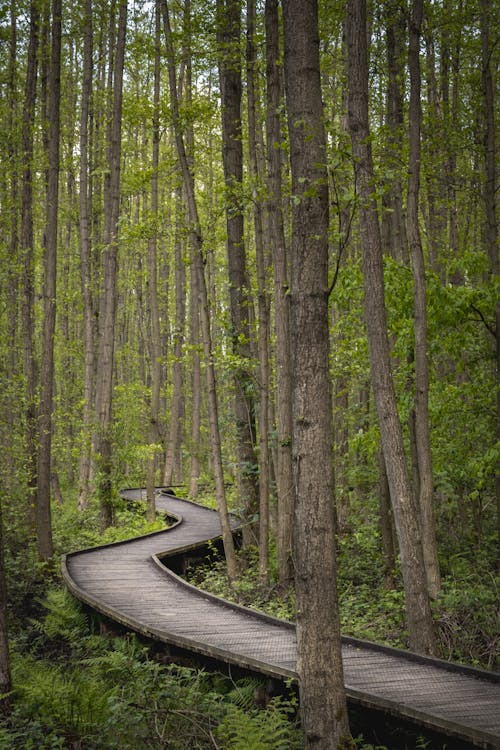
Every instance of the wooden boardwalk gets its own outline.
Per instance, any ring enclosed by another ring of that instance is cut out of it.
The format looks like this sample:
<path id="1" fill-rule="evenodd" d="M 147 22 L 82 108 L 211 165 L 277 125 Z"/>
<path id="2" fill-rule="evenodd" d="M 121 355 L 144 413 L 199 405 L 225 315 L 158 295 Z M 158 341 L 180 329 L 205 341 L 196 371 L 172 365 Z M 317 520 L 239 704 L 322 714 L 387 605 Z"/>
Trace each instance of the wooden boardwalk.
<path id="1" fill-rule="evenodd" d="M 134 631 L 175 646 L 272 677 L 296 679 L 296 642 L 294 625 L 229 603 L 195 589 L 168 569 L 168 557 L 195 549 L 209 540 L 220 536 L 220 525 L 216 512 L 161 492 L 157 498 L 157 508 L 176 518 L 178 522 L 166 530 L 128 541 L 64 555 L 62 565 L 65 582 L 72 593 L 91 607 Z M 500 750 L 500 676 L 483 671 L 466 668 L 345 637 L 343 641 L 343 657 L 347 695 L 351 702 L 411 721 L 420 726 L 469 743 L 473 746 Z M 123 493 L 128 500 L 140 499 L 142 490 L 128 490 Z"/>

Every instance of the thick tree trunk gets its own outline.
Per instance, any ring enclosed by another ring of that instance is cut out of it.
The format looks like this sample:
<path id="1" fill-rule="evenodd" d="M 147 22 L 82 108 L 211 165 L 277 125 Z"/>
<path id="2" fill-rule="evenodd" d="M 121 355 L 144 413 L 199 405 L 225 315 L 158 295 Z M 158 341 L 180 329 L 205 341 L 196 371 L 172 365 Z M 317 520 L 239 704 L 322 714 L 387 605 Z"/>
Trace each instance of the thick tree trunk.
<path id="1" fill-rule="evenodd" d="M 421 156 L 420 135 L 421 110 L 420 99 L 421 82 L 419 57 L 420 37 L 423 12 L 423 0 L 414 0 L 410 25 L 409 58 L 410 83 L 409 134 L 408 230 L 408 235 L 414 282 L 414 327 L 415 349 L 415 431 L 418 472 L 418 501 L 423 553 L 429 594 L 433 599 L 438 595 L 440 588 L 440 575 L 435 528 L 433 477 L 428 403 L 429 393 L 429 366 L 427 350 L 427 309 L 425 267 L 419 227 L 419 216 L 420 160 Z"/>
<path id="2" fill-rule="evenodd" d="M 300 707 L 306 749 L 323 750 L 349 746 L 349 731 L 343 675 L 336 582 L 336 559 L 334 519 L 333 438 L 331 383 L 329 368 L 328 293 L 328 194 L 325 133 L 323 129 L 319 58 L 318 10 L 315 0 L 287 0 L 283 3 L 285 59 L 285 77 L 292 176 L 293 211 L 292 216 L 292 268 L 291 291 L 293 448 L 295 498 L 294 554 L 297 607 L 297 669 L 299 677 Z"/>
<path id="3" fill-rule="evenodd" d="M 56 290 L 59 168 L 60 92 L 61 36 L 61 20 L 62 4 L 61 0 L 54 0 L 52 11 L 51 56 L 50 64 L 48 113 L 49 119 L 48 154 L 48 176 L 46 196 L 46 222 L 44 240 L 44 257 L 43 320 L 39 430 L 39 446 L 37 476 L 37 526 L 38 552 L 41 560 L 48 560 L 53 553 L 51 511 L 50 499 L 51 495 L 51 458 L 54 373 L 54 339 L 56 312 Z"/>
<path id="4" fill-rule="evenodd" d="M 92 274 L 90 228 L 92 199 L 89 187 L 89 128 L 92 87 L 92 53 L 93 45 L 92 0 L 86 0 L 83 39 L 83 78 L 81 100 L 80 137 L 79 207 L 80 265 L 81 285 L 83 305 L 84 347 L 84 397 L 82 421 L 82 435 L 79 471 L 78 506 L 81 511 L 86 507 L 89 487 L 92 442 L 91 437 L 91 425 L 93 413 L 94 379 L 94 309 L 92 289 Z"/>
<path id="5" fill-rule="evenodd" d="M 232 350 L 237 362 L 234 369 L 234 410 L 237 435 L 237 472 L 239 496 L 244 516 L 243 541 L 244 545 L 255 543 L 258 532 L 253 519 L 257 516 L 259 508 L 258 474 L 256 468 L 255 401 L 254 397 L 250 324 L 250 285 L 247 270 L 242 199 L 243 165 L 243 150 L 241 116 L 242 87 L 240 54 L 241 14 L 240 0 L 217 0 L 217 34 L 221 93 L 223 161 L 226 190 L 226 210 L 227 248 Z"/>
<path id="6" fill-rule="evenodd" d="M 281 586 L 286 587 L 293 581 L 292 541 L 293 529 L 293 496 L 291 390 L 289 299 L 289 280 L 282 205 L 282 182 L 281 178 L 282 162 L 281 108 L 283 103 L 282 96 L 279 33 L 278 0 L 266 0 L 265 14 L 266 32 L 266 70 L 267 92 L 266 134 L 267 138 L 269 234 L 272 247 L 274 275 L 276 351 L 277 407 L 278 442 L 276 479 L 278 504 L 278 553 L 279 579 Z"/>
<path id="7" fill-rule="evenodd" d="M 217 503 L 229 581 L 233 582 L 237 576 L 237 563 L 228 513 L 225 491 L 218 417 L 218 407 L 215 371 L 214 367 L 207 292 L 204 271 L 203 242 L 195 195 L 193 174 L 189 167 L 180 120 L 178 103 L 175 60 L 168 6 L 166 0 L 161 0 L 161 5 L 166 42 L 169 78 L 170 98 L 177 152 L 182 174 L 188 209 L 190 228 L 190 240 L 196 265 L 195 269 L 199 294 L 201 324 L 207 384 L 207 392 L 211 448 L 213 461 Z"/>
<path id="8" fill-rule="evenodd" d="M 360 227 L 363 250 L 363 268 L 365 299 L 365 316 L 367 328 L 372 382 L 391 497 L 400 550 L 406 602 L 406 613 L 410 647 L 417 652 L 430 654 L 435 652 L 434 630 L 427 587 L 418 520 L 407 469 L 403 439 L 390 363 L 390 350 L 387 329 L 380 230 L 374 188 L 374 174 L 369 137 L 368 100 L 367 27 L 365 0 L 348 0 L 347 32 L 348 50 L 349 122 L 355 165 L 356 188 L 359 196 Z"/>

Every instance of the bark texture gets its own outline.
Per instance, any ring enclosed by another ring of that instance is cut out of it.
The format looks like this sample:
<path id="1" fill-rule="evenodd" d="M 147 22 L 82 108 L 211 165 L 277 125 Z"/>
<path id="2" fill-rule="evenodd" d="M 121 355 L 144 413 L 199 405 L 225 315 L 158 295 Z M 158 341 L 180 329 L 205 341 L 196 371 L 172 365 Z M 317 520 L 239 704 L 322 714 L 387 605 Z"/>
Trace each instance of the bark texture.
<path id="1" fill-rule="evenodd" d="M 347 22 L 348 64 L 348 114 L 355 166 L 356 187 L 359 199 L 359 213 L 361 240 L 363 252 L 364 301 L 373 389 L 400 551 L 405 592 L 406 612 L 410 648 L 420 653 L 431 654 L 435 652 L 435 638 L 426 580 L 418 519 L 407 468 L 401 425 L 399 418 L 390 361 L 390 349 L 387 328 L 380 229 L 376 201 L 373 191 L 374 173 L 369 137 L 368 96 L 367 20 L 365 0 L 349 0 Z"/>
<path id="2" fill-rule="evenodd" d="M 344 687 L 336 583 L 336 557 L 334 527 L 333 437 L 331 383 L 329 368 L 328 293 L 328 193 L 319 62 L 318 10 L 315 0 L 286 0 L 284 4 L 285 84 L 287 101 L 293 200 L 292 227 L 292 266 L 291 289 L 293 460 L 295 496 L 294 556 L 297 606 L 297 670 L 299 675 L 300 707 L 306 749 L 325 750 L 348 745 L 349 730 Z"/>

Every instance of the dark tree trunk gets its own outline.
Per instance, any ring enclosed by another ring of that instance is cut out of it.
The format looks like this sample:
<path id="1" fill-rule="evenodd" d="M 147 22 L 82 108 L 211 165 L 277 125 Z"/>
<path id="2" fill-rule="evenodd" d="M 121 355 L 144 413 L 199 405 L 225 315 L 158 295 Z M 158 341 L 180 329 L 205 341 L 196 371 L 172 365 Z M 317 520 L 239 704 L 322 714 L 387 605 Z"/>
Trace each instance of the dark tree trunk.
<path id="1" fill-rule="evenodd" d="M 484 130 L 484 148 L 485 170 L 484 197 L 486 212 L 485 240 L 490 261 L 490 272 L 492 279 L 498 278 L 500 271 L 498 244 L 498 230 L 496 201 L 497 183 L 497 176 L 495 122 L 495 101 L 492 70 L 492 61 L 493 49 L 490 42 L 489 29 L 489 20 L 493 7 L 490 0 L 481 0 L 482 79 L 482 89 L 485 125 Z M 498 299 L 494 310 L 495 322 L 495 367 L 494 371 L 496 390 L 496 440 L 500 439 L 500 305 Z M 497 466 L 495 484 L 497 515 L 498 551 L 497 565 L 500 570 L 500 471 Z"/>
<path id="2" fill-rule="evenodd" d="M 154 105 L 152 129 L 152 166 L 151 189 L 151 211 L 154 221 L 154 227 L 152 235 L 149 240 L 148 253 L 148 275 L 150 320 L 148 328 L 150 340 L 150 348 L 151 391 L 149 437 L 150 445 L 146 482 L 147 518 L 150 522 L 155 520 L 156 515 L 155 492 L 156 458 L 156 444 L 160 441 L 159 418 L 161 382 L 161 340 L 158 292 L 157 253 L 157 235 L 156 226 L 158 215 L 158 178 L 160 143 L 160 116 L 159 111 L 160 97 L 161 49 L 161 17 L 159 0 L 155 4 L 155 50 L 154 73 Z"/>
<path id="3" fill-rule="evenodd" d="M 400 550 L 406 601 L 406 613 L 410 647 L 417 652 L 430 654 L 435 652 L 435 638 L 426 579 L 417 513 L 407 469 L 401 425 L 399 418 L 390 361 L 390 350 L 387 329 L 380 229 L 376 201 L 373 191 L 374 173 L 369 137 L 368 96 L 367 22 L 365 0 L 349 0 L 347 21 L 349 109 L 349 123 L 355 163 L 356 188 L 359 198 L 360 227 L 363 252 L 363 268 L 365 299 L 365 317 L 367 328 L 372 382 L 391 497 Z"/>
<path id="4" fill-rule="evenodd" d="M 89 130 L 92 84 L 92 55 L 93 43 L 92 0 L 86 0 L 84 21 L 83 44 L 83 78 L 81 100 L 80 135 L 79 233 L 80 239 L 80 266 L 84 327 L 84 394 L 82 436 L 79 471 L 78 506 L 81 511 L 86 507 L 89 487 L 91 460 L 91 425 L 94 403 L 94 306 L 92 290 L 91 235 L 91 213 L 92 197 L 89 188 Z"/>
<path id="5" fill-rule="evenodd" d="M 429 595 L 435 599 L 440 589 L 440 576 L 435 529 L 434 513 L 433 471 L 432 466 L 428 404 L 429 388 L 429 366 L 427 350 L 427 309 L 425 267 L 419 225 L 420 160 L 421 156 L 420 133 L 421 112 L 420 97 L 421 85 L 419 55 L 421 29 L 423 13 L 423 0 L 414 0 L 410 24 L 409 57 L 410 86 L 409 125 L 408 235 L 414 282 L 414 328 L 415 350 L 415 424 L 416 454 L 418 470 L 418 502 L 423 552 Z"/>
<path id="6" fill-rule="evenodd" d="M 295 498 L 294 554 L 297 607 L 297 669 L 299 677 L 300 709 L 306 749 L 323 750 L 349 746 L 349 731 L 343 675 L 336 582 L 336 560 L 334 518 L 333 439 L 331 384 L 329 365 L 328 292 L 328 191 L 319 59 L 318 9 L 315 0 L 287 0 L 283 3 L 285 59 L 285 83 L 288 112 L 293 203 L 292 220 L 292 267 L 291 290 L 293 451 Z"/>
<path id="7" fill-rule="evenodd" d="M 269 395 L 270 377 L 269 354 L 269 330 L 270 306 L 267 275 L 270 264 L 266 253 L 264 236 L 269 235 L 259 191 L 265 180 L 262 148 L 263 142 L 259 113 L 260 109 L 258 80 L 256 72 L 257 58 L 255 35 L 256 31 L 256 6 L 254 0 L 247 0 L 247 40 L 246 51 L 247 73 L 248 137 L 250 167 L 252 179 L 255 242 L 257 273 L 258 297 L 259 414 L 259 567 L 261 582 L 266 583 L 268 579 L 269 557 L 269 514 L 270 480 L 269 415 Z"/>
<path id="8" fill-rule="evenodd" d="M 33 528 L 36 527 L 35 505 L 37 481 L 37 455 L 36 386 L 38 377 L 34 343 L 34 307 L 35 303 L 34 270 L 33 188 L 33 149 L 35 110 L 37 87 L 37 65 L 39 41 L 40 21 L 37 2 L 32 2 L 30 9 L 30 29 L 22 126 L 21 162 L 22 166 L 21 209 L 21 251 L 23 263 L 23 293 L 21 309 L 24 347 L 24 374 L 26 385 L 26 433 L 27 455 L 28 512 Z"/>
<path id="9" fill-rule="evenodd" d="M 9 694 L 12 686 L 7 621 L 7 593 L 5 575 L 4 552 L 3 527 L 2 518 L 2 503 L 0 499 L 0 717 L 9 712 L 10 698 Z"/>
<path id="10" fill-rule="evenodd" d="M 281 77 L 278 4 L 277 0 L 266 0 L 265 18 L 266 26 L 266 56 L 267 104 L 266 125 L 269 199 L 269 233 L 273 257 L 275 301 L 277 407 L 278 446 L 277 451 L 277 471 L 276 475 L 278 508 L 278 551 L 279 579 L 281 586 L 286 587 L 293 581 L 292 543 L 293 525 L 293 498 L 291 388 L 289 300 L 289 280 L 282 205 L 282 149 L 281 120 L 280 111 L 283 103 Z"/>
<path id="11" fill-rule="evenodd" d="M 243 166 L 243 150 L 241 116 L 242 87 L 240 54 L 241 14 L 240 0 L 217 0 L 217 36 L 219 51 L 219 65 L 221 92 L 223 161 L 226 190 L 226 216 L 228 272 L 231 326 L 231 336 L 233 352 L 238 361 L 234 371 L 234 406 L 238 459 L 237 475 L 240 502 L 242 506 L 245 520 L 243 535 L 244 545 L 254 543 L 258 534 L 254 521 L 259 509 L 259 494 L 255 447 L 255 404 L 253 382 L 250 325 L 250 285 L 247 271 L 242 198 Z"/>
<path id="12" fill-rule="evenodd" d="M 120 176 L 123 74 L 127 17 L 127 0 L 120 0 L 117 40 L 114 64 L 113 89 L 113 105 L 108 137 L 108 165 L 109 173 L 105 188 L 105 217 L 103 263 L 103 285 L 100 310 L 100 327 L 96 395 L 96 408 L 98 427 L 97 458 L 100 474 L 98 493 L 99 497 L 101 530 L 104 530 L 114 522 L 114 510 L 112 492 L 112 414 L 115 334 L 117 266 L 118 260 L 118 226 L 120 203 Z M 110 57 L 110 67 L 114 58 Z"/>
<path id="13" fill-rule="evenodd" d="M 37 479 L 37 524 L 38 552 L 41 560 L 48 560 L 53 553 L 51 511 L 50 501 L 51 491 L 51 458 L 54 373 L 54 339 L 56 312 L 56 293 L 59 166 L 61 34 L 61 22 L 62 0 L 54 0 L 52 11 L 51 54 L 48 92 L 49 90 L 48 110 L 49 124 L 48 147 L 48 175 L 46 197 L 46 222 L 44 240 L 44 267 L 42 352 L 40 394 L 39 431 L 39 445 Z"/>

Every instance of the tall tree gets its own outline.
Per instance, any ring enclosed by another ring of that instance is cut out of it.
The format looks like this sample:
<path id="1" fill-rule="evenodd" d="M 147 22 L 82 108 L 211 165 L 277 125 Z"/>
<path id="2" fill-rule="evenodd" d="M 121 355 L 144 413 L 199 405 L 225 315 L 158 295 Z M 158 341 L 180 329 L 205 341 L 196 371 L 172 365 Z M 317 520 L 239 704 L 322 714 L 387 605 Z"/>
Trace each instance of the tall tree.
<path id="1" fill-rule="evenodd" d="M 252 526 L 259 507 L 255 447 L 255 404 L 251 358 L 250 319 L 250 285 L 247 269 L 242 198 L 243 166 L 242 119 L 241 115 L 242 87 L 240 37 L 241 33 L 241 0 L 217 0 L 217 31 L 222 117 L 222 151 L 226 192 L 226 217 L 228 272 L 232 347 L 237 361 L 234 371 L 234 409 L 237 434 L 238 468 L 238 485 L 240 502 L 243 508 L 245 523 L 243 533 L 244 544 L 255 542 Z"/>
<path id="2" fill-rule="evenodd" d="M 213 462 L 217 504 L 229 581 L 233 582 L 237 576 L 237 563 L 232 533 L 229 520 L 224 482 L 220 436 L 218 420 L 218 403 L 212 344 L 207 292 L 204 268 L 203 241 L 194 186 L 194 178 L 188 162 L 179 110 L 177 87 L 175 58 L 169 10 L 166 0 L 158 0 L 161 4 L 161 8 L 166 41 L 169 80 L 170 102 L 178 159 L 180 165 L 188 210 L 190 241 L 193 252 L 199 297 L 201 325 L 206 375 L 210 438 Z"/>
<path id="3" fill-rule="evenodd" d="M 484 115 L 484 144 L 483 148 L 485 165 L 484 199 L 486 212 L 485 241 L 490 263 L 490 272 L 492 279 L 498 279 L 500 274 L 499 247 L 499 237 L 496 198 L 497 190 L 497 174 L 495 120 L 495 91 L 493 83 L 492 64 L 493 51 L 489 31 L 489 18 L 493 8 L 490 0 L 481 0 L 481 14 L 480 18 L 481 32 L 482 62 L 482 95 Z M 500 439 L 500 303 L 497 297 L 496 305 L 494 310 L 495 322 L 494 330 L 495 338 L 495 373 L 496 395 L 496 439 Z M 497 561 L 497 565 L 500 569 L 500 471 L 497 466 L 495 481 L 495 487 L 497 511 L 497 530 L 499 547 Z"/>
<path id="4" fill-rule="evenodd" d="M 276 477 L 278 508 L 278 560 L 280 585 L 287 587 L 293 579 L 292 543 L 293 529 L 293 495 L 291 389 L 289 286 L 288 256 L 285 238 L 282 202 L 282 135 L 281 128 L 282 92 L 279 17 L 277 0 L 266 0 L 265 13 L 266 39 L 266 145 L 268 176 L 269 239 L 272 249 L 274 276 L 274 292 L 276 347 L 277 411 L 277 428 L 278 436 Z"/>
<path id="5" fill-rule="evenodd" d="M 286 0 L 283 5 L 284 23 L 285 82 L 292 177 L 292 263 L 291 292 L 293 449 L 295 500 L 294 554 L 297 607 L 297 668 L 299 679 L 301 717 L 306 749 L 325 750 L 349 745 L 349 731 L 343 675 L 336 581 L 336 555 L 334 522 L 333 429 L 331 386 L 329 366 L 328 293 L 328 246 L 329 204 L 319 56 L 318 10 L 316 0 Z"/>
<path id="6" fill-rule="evenodd" d="M 115 336 L 117 267 L 118 259 L 118 224 L 120 208 L 121 131 L 122 125 L 123 75 L 127 18 L 127 0 L 119 0 L 119 15 L 115 55 L 110 55 L 110 65 L 113 69 L 112 111 L 109 124 L 108 139 L 108 171 L 105 189 L 105 216 L 103 262 L 102 276 L 103 282 L 99 319 L 100 330 L 98 358 L 99 365 L 96 389 L 96 410 L 98 426 L 97 452 L 100 472 L 99 486 L 98 490 L 100 507 L 101 528 L 104 529 L 113 523 L 114 515 L 112 497 L 112 416 Z M 114 30 L 113 18 L 111 22 L 110 51 L 114 48 L 112 41 Z"/>
<path id="7" fill-rule="evenodd" d="M 399 544 L 406 601 L 406 614 L 410 646 L 414 651 L 431 654 L 435 652 L 435 638 L 426 579 L 417 513 L 407 469 L 402 430 L 398 412 L 390 361 L 390 351 L 387 327 L 381 241 L 378 210 L 374 193 L 374 169 L 369 137 L 368 92 L 367 18 L 365 0 L 349 0 L 346 31 L 348 50 L 348 116 L 354 159 L 356 188 L 359 198 L 359 214 L 361 241 L 363 252 L 363 268 L 365 299 L 364 303 L 373 389 L 390 492 Z"/>
<path id="8" fill-rule="evenodd" d="M 80 266 L 82 301 L 83 299 L 84 377 L 82 441 L 80 455 L 78 501 L 79 509 L 86 508 L 91 466 L 91 437 L 90 430 L 93 413 L 94 381 L 94 304 L 92 290 L 91 244 L 91 216 L 92 196 L 89 187 L 89 129 L 91 110 L 93 40 L 92 0 L 85 0 L 83 19 L 83 74 L 81 100 L 80 131 L 79 210 Z"/>
<path id="9" fill-rule="evenodd" d="M 150 406 L 150 426 L 149 430 L 150 454 L 148 459 L 147 482 L 147 519 L 152 522 L 155 518 L 156 513 L 155 500 L 155 488 L 156 454 L 154 446 L 159 442 L 160 434 L 158 422 L 160 407 L 161 373 L 161 346 L 160 317 L 158 296 L 157 229 L 159 206 L 159 191 L 158 178 L 160 147 L 160 110 L 161 54 L 161 16 L 159 4 L 155 3 L 154 11 L 155 23 L 154 91 L 153 97 L 152 151 L 151 199 L 152 231 L 148 246 L 148 272 L 150 323 L 148 327 L 150 340 L 151 397 Z"/>
<path id="10" fill-rule="evenodd" d="M 23 329 L 23 367 L 26 386 L 26 431 L 29 517 L 35 527 L 35 512 L 37 461 L 36 389 L 38 373 L 34 342 L 34 318 L 35 296 L 34 267 L 33 184 L 33 163 L 35 110 L 37 91 L 38 54 L 40 27 L 38 4 L 34 1 L 30 4 L 30 26 L 24 100 L 22 117 L 21 162 L 22 175 L 21 182 L 21 252 L 23 265 L 21 314 Z"/>
<path id="11" fill-rule="evenodd" d="M 44 238 L 44 257 L 43 322 L 39 423 L 39 447 L 37 477 L 37 532 L 39 557 L 43 560 L 50 558 L 53 553 L 51 511 L 50 502 L 53 393 L 54 385 L 54 338 L 56 314 L 56 282 L 57 260 L 60 129 L 60 96 L 62 5 L 61 0 L 54 0 L 52 10 L 51 51 L 48 92 L 49 90 L 48 112 L 49 124 L 48 147 L 48 176 L 46 194 L 46 222 Z"/>
<path id="12" fill-rule="evenodd" d="M 263 582 L 267 581 L 269 562 L 269 514 L 270 480 L 269 418 L 269 399 L 270 377 L 269 350 L 270 306 L 268 287 L 268 275 L 269 261 L 265 246 L 264 235 L 268 235 L 267 218 L 260 195 L 265 181 L 262 128 L 261 123 L 257 65 L 256 28 L 256 6 L 254 0 L 247 0 L 247 38 L 246 49 L 247 83 L 248 140 L 250 170 L 252 178 L 252 186 L 258 295 L 259 413 L 258 423 L 259 427 L 259 559 L 260 578 Z"/>
<path id="13" fill-rule="evenodd" d="M 414 278 L 414 327 L 415 349 L 415 439 L 418 479 L 417 490 L 423 552 L 429 595 L 435 599 L 440 589 L 440 575 L 434 519 L 434 491 L 429 416 L 429 372 L 427 322 L 427 296 L 424 258 L 419 225 L 419 209 L 421 138 L 421 110 L 420 42 L 423 13 L 423 0 L 414 0 L 410 22 L 409 55 L 410 90 L 409 119 L 409 171 L 407 208 L 408 238 Z"/>

